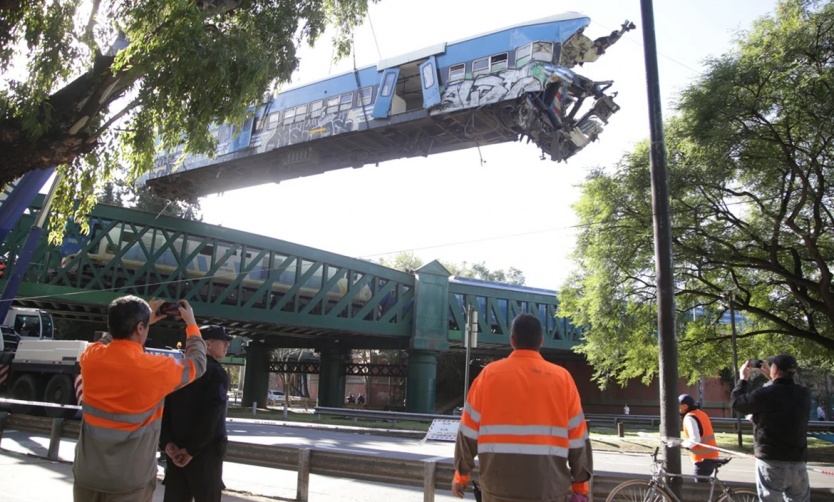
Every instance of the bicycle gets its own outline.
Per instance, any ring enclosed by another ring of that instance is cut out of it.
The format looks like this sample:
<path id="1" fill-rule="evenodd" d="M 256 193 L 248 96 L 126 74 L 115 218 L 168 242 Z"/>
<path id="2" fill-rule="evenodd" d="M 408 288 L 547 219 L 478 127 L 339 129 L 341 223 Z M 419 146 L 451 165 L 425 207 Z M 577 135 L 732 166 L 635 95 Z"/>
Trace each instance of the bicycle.
<path id="1" fill-rule="evenodd" d="M 652 475 L 649 480 L 637 479 L 625 481 L 613 489 L 607 498 L 605 502 L 682 502 L 673 493 L 667 481 L 667 477 L 684 477 L 680 475 L 667 473 L 663 460 L 657 460 L 659 446 L 653 453 Z M 713 460 L 715 467 L 713 474 L 708 477 L 710 486 L 710 493 L 708 501 L 712 502 L 717 488 L 721 491 L 715 502 L 758 502 L 758 495 L 755 490 L 733 488 L 726 485 L 718 478 L 718 468 L 730 462 L 732 458 L 720 458 Z"/>

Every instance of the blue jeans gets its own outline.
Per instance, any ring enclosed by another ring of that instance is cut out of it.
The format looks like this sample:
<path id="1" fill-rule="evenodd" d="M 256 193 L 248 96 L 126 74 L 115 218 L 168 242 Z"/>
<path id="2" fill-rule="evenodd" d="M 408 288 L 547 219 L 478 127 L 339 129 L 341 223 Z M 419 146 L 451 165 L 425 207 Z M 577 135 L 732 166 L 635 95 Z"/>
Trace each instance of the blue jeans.
<path id="1" fill-rule="evenodd" d="M 810 486 L 805 462 L 794 462 L 756 459 L 756 479 L 757 491 L 761 502 L 810 502 Z"/>

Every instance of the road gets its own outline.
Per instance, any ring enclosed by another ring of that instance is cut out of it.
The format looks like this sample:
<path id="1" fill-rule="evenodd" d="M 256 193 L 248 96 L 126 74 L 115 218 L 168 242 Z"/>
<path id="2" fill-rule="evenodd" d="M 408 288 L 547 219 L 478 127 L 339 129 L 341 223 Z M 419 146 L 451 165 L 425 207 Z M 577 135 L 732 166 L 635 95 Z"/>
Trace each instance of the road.
<path id="1" fill-rule="evenodd" d="M 318 449 L 394 458 L 433 459 L 439 462 L 452 462 L 453 443 L 379 435 L 365 429 L 365 433 L 348 432 L 332 429 L 320 429 L 313 426 L 301 427 L 296 424 L 291 426 L 237 419 L 228 423 L 229 440 L 268 445 L 302 446 Z M 224 500 L 264 500 L 253 495 L 280 500 L 294 500 L 297 479 L 296 472 L 250 466 L 227 462 L 224 467 L 224 482 L 234 495 L 224 496 Z M 310 500 L 355 502 L 371 500 L 423 501 L 422 489 L 347 479 L 312 475 L 310 482 Z M 595 470 L 602 471 L 641 474 L 649 472 L 650 456 L 600 451 L 594 451 Z M 47 456 L 48 438 L 21 431 L 5 430 L 0 448 L 11 452 Z M 37 501 L 57 500 L 51 495 L 39 498 L 15 479 L 3 479 L 19 469 L 35 468 L 15 458 L 9 459 L 4 456 L 0 485 L 16 487 L 21 493 L 17 499 L 4 489 L 4 500 Z M 57 484 L 59 492 L 64 485 L 65 499 L 71 492 L 71 473 L 67 464 L 54 463 L 30 458 L 29 463 L 40 463 L 45 471 L 37 479 Z M 721 479 L 748 482 L 753 482 L 753 461 L 745 458 L 738 458 L 721 470 Z M 74 454 L 75 440 L 62 440 L 58 455 L 62 461 L 71 462 Z M 834 477 L 818 473 L 810 472 L 811 486 L 834 486 Z M 442 502 L 456 501 L 447 491 L 440 491 L 435 500 Z M 689 472 L 690 464 L 687 457 L 682 462 L 685 472 Z M 615 440 L 609 437 L 605 441 L 613 444 Z M 7 470 L 6 463 L 16 467 Z"/>

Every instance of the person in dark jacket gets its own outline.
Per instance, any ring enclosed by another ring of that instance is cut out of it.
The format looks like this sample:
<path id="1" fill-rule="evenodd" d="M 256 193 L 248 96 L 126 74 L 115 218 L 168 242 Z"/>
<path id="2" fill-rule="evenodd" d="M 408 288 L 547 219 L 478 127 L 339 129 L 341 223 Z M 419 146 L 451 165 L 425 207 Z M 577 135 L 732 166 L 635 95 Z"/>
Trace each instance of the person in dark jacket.
<path id="1" fill-rule="evenodd" d="M 795 358 L 787 354 L 781 354 L 761 362 L 761 372 L 773 382 L 753 390 L 748 379 L 751 371 L 759 361 L 749 360 L 740 369 L 741 378 L 731 394 L 731 408 L 741 414 L 751 414 L 754 425 L 754 444 L 756 460 L 756 481 L 758 494 L 761 502 L 782 501 L 806 502 L 810 500 L 810 488 L 806 464 L 808 454 L 806 441 L 811 403 L 810 391 L 794 382 L 798 366 Z"/>
<path id="2" fill-rule="evenodd" d="M 232 338 L 221 326 L 209 325 L 200 328 L 207 350 L 207 364 L 205 374 L 191 384 L 168 396 L 165 404 L 160 441 L 166 456 L 165 484 L 164 502 L 192 501 L 203 502 L 219 502 L 224 484 L 222 480 L 222 469 L 227 440 L 226 421 L 228 378 L 226 371 L 218 361 L 225 356 Z"/>

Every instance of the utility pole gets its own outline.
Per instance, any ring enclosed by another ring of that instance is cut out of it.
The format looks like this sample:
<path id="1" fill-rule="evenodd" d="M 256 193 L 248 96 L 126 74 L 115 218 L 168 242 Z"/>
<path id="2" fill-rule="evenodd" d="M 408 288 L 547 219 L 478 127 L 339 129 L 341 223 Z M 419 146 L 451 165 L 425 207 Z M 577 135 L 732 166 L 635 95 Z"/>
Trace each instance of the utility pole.
<path id="1" fill-rule="evenodd" d="M 467 397 L 469 385 L 470 367 L 470 352 L 472 348 L 477 348 L 478 314 L 470 303 L 467 310 L 467 319 L 464 336 L 464 342 L 466 350 L 465 355 L 465 376 L 463 397 L 465 405 Z"/>
<path id="2" fill-rule="evenodd" d="M 661 436 L 677 439 L 680 434 L 679 404 L 677 400 L 678 372 L 677 342 L 675 332 L 674 286 L 671 223 L 668 177 L 659 84 L 659 76 L 652 0 L 641 0 L 641 6 L 649 113 L 651 147 L 650 162 L 654 232 L 658 313 Z M 664 447 L 664 457 L 669 474 L 681 474 L 680 446 L 668 446 Z M 681 498 L 681 477 L 671 476 L 670 485 L 677 498 Z"/>
<path id="3" fill-rule="evenodd" d="M 731 329 L 731 334 L 733 357 L 733 362 L 734 380 L 737 384 L 740 378 L 739 371 L 737 342 L 735 318 L 734 305 L 734 294 L 731 290 L 727 296 L 729 305 Z M 735 412 L 737 420 L 738 445 L 740 449 L 742 445 L 741 413 Z"/>

